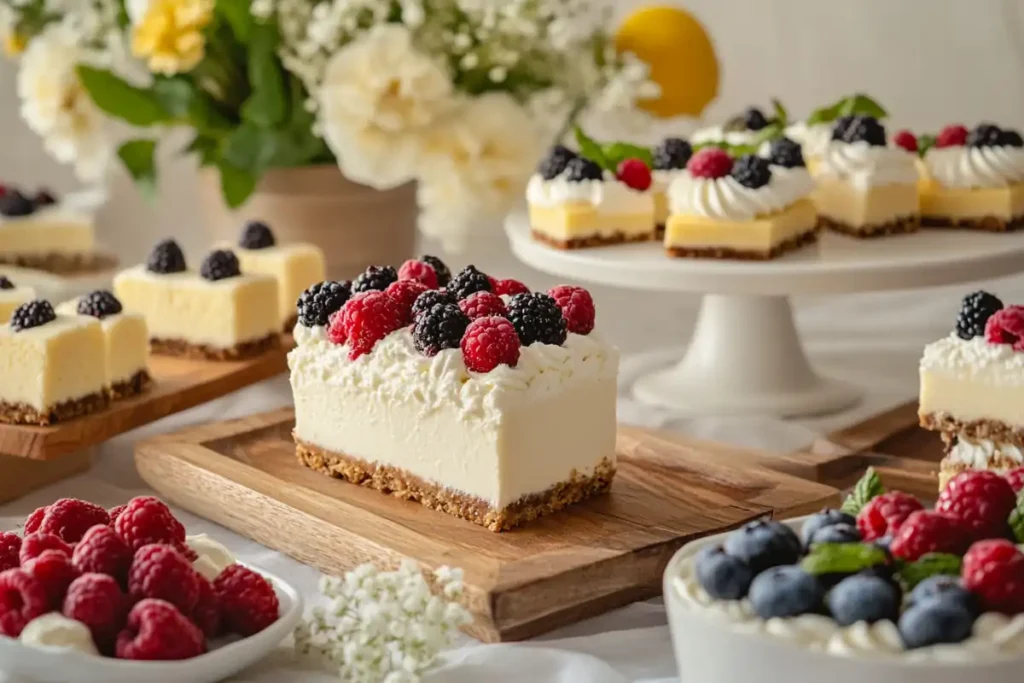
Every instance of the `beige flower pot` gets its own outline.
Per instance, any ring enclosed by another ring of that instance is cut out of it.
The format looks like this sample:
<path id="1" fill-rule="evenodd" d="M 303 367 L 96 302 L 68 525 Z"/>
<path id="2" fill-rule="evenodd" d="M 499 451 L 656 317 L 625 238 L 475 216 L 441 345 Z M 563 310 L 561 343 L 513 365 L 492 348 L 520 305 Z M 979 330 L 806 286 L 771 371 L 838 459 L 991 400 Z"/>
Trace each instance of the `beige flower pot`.
<path id="1" fill-rule="evenodd" d="M 390 191 L 380 191 L 348 181 L 335 166 L 325 165 L 286 169 L 273 169 L 267 172 L 246 204 L 234 211 L 227 208 L 221 197 L 218 173 L 213 169 L 201 169 L 199 191 L 202 211 L 211 242 L 222 240 L 235 242 L 245 221 L 258 218 L 270 225 L 280 243 L 307 242 L 320 246 L 326 254 L 328 278 L 349 280 L 370 265 L 398 265 L 415 254 L 417 208 L 414 185 L 410 184 Z"/>

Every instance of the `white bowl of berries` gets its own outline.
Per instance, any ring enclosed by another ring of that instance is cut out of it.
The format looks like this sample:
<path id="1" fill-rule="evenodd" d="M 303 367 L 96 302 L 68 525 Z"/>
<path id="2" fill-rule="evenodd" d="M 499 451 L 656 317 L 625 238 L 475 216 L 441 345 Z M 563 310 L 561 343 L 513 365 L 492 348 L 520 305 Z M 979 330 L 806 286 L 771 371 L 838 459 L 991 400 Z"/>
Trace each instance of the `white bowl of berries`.
<path id="1" fill-rule="evenodd" d="M 40 683 L 166 683 L 219 681 L 260 660 L 291 633 L 302 617 L 302 597 L 283 580 L 235 561 L 226 548 L 204 536 L 189 537 L 164 503 L 154 497 L 140 497 L 109 511 L 85 501 L 65 498 L 34 512 L 25 522 L 24 536 L 0 532 L 0 657 L 5 673 Z"/>
<path id="2" fill-rule="evenodd" d="M 818 680 L 834 683 L 955 683 L 972 676 L 987 683 L 1018 681 L 1024 662 L 1024 557 L 1017 545 L 1024 533 L 1024 509 L 1008 480 L 992 472 L 966 472 L 953 479 L 931 511 L 907 493 L 884 492 L 876 474 L 870 470 L 841 508 L 786 522 L 756 521 L 733 532 L 705 538 L 684 546 L 670 561 L 662 583 L 681 681 L 754 681 L 766 683 Z"/>

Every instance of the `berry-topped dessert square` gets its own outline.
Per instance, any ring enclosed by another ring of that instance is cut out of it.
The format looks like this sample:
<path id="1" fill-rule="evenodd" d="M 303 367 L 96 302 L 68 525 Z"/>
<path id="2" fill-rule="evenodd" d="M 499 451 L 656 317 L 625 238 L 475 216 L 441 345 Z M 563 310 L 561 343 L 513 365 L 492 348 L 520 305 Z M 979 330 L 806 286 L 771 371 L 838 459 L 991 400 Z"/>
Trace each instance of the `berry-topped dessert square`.
<path id="1" fill-rule="evenodd" d="M 817 234 L 817 214 L 809 198 L 814 184 L 804 164 L 799 145 L 785 137 L 770 144 L 767 158 L 748 153 L 736 159 L 726 150 L 716 147 L 705 147 L 691 157 L 684 171 L 675 177 L 668 189 L 670 212 L 664 236 L 664 246 L 669 256 L 703 258 L 770 259 L 815 241 Z"/>
<path id="2" fill-rule="evenodd" d="M 812 111 L 805 120 L 791 123 L 785 127 L 784 135 L 800 143 L 808 168 L 814 174 L 832 139 L 833 129 L 836 120 L 845 116 L 870 116 L 881 120 L 887 116 L 887 111 L 876 101 L 863 93 L 855 93 Z"/>
<path id="3" fill-rule="evenodd" d="M 0 275 L 0 324 L 7 323 L 13 312 L 20 306 L 35 298 L 35 293 L 32 288 L 24 286 L 18 286 L 6 276 Z"/>
<path id="4" fill-rule="evenodd" d="M 709 143 L 724 143 L 729 146 L 757 146 L 763 141 L 780 133 L 787 123 L 787 114 L 780 102 L 774 101 L 774 116 L 768 117 L 762 109 L 756 106 L 750 106 L 740 114 L 719 125 L 705 127 L 693 132 L 690 143 L 699 146 Z"/>
<path id="5" fill-rule="evenodd" d="M 470 265 L 449 280 L 449 270 L 435 257 L 405 263 L 397 273 L 392 267 L 372 267 L 352 282 L 325 282 L 313 286 L 299 299 L 295 349 L 288 355 L 296 419 L 294 434 L 299 460 L 316 471 L 390 493 L 500 532 L 608 490 L 615 471 L 617 351 L 594 334 L 595 307 L 587 290 L 564 285 L 536 294 L 515 280 L 495 280 Z"/>
<path id="6" fill-rule="evenodd" d="M 1024 140 L 1018 131 L 1001 128 L 993 124 L 984 123 L 969 131 L 964 126 L 954 125 L 945 127 L 934 140 L 934 145 L 921 150 L 925 172 L 920 188 L 922 224 L 931 227 L 958 227 L 999 232 L 1018 229 L 1024 226 Z"/>

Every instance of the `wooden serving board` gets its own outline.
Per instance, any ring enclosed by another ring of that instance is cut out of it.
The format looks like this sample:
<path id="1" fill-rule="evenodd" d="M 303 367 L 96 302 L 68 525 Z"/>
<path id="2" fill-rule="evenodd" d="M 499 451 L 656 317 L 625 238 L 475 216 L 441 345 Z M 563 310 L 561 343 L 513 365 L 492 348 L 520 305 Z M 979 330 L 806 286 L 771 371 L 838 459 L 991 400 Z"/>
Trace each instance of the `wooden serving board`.
<path id="1" fill-rule="evenodd" d="M 661 574 L 669 558 L 684 543 L 700 536 L 730 529 L 763 515 L 789 517 L 838 503 L 838 492 L 830 487 L 770 471 L 766 466 L 774 456 L 627 428 L 618 433 L 619 468 L 610 493 L 501 535 L 442 513 L 316 473 L 297 463 L 291 436 L 293 412 L 287 409 L 238 420 L 209 424 L 139 442 L 134 459 L 141 476 L 164 497 L 189 510 L 335 576 L 367 561 L 392 567 L 407 556 L 427 567 L 456 566 L 465 570 L 468 606 L 475 619 L 468 632 L 485 641 L 520 640 L 660 592 Z"/>

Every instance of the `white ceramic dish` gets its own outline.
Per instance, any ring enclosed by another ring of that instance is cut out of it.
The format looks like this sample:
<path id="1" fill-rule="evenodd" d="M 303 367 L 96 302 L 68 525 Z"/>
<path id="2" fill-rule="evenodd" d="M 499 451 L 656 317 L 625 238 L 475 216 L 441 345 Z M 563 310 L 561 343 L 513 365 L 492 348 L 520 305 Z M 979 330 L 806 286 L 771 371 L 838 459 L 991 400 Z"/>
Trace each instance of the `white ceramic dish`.
<path id="1" fill-rule="evenodd" d="M 1024 668 L 1024 659 L 1014 658 L 967 663 L 944 660 L 924 661 L 892 657 L 881 659 L 837 656 L 811 650 L 763 634 L 739 632 L 733 624 L 692 608 L 677 593 L 672 581 L 680 572 L 680 564 L 708 545 L 721 544 L 727 534 L 719 534 L 687 544 L 672 557 L 665 571 L 663 585 L 673 646 L 681 683 L 731 683 L 743 681 L 762 683 L 793 683 L 797 681 L 818 681 L 834 683 L 960 683 L 971 680 L 987 683 L 1018 683 Z M 786 522 L 798 532 L 805 517 Z"/>
<path id="2" fill-rule="evenodd" d="M 42 683 L 214 683 L 231 676 L 256 663 L 266 656 L 295 629 L 303 613 L 303 601 L 296 589 L 279 578 L 254 567 L 272 583 L 280 601 L 280 617 L 275 623 L 256 635 L 222 645 L 196 658 L 172 662 L 139 662 L 92 656 L 70 651 L 49 650 L 24 645 L 16 640 L 0 637 L 0 668 L 6 674 L 20 680 Z"/>

